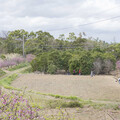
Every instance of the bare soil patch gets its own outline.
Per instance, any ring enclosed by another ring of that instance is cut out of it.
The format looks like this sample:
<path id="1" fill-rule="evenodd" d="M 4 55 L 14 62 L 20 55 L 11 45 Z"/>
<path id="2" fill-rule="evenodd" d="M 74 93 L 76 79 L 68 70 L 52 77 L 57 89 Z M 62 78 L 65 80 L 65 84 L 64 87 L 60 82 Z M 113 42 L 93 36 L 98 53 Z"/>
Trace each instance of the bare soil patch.
<path id="1" fill-rule="evenodd" d="M 118 110 L 102 110 L 94 109 L 90 107 L 88 108 L 72 108 L 62 109 L 62 111 L 64 114 L 65 117 L 67 112 L 67 116 L 72 119 L 74 118 L 76 120 L 120 120 L 120 111 Z M 61 110 L 54 109 L 50 109 L 52 110 L 44 110 L 43 113 L 48 116 L 54 115 L 55 116 L 59 115 L 57 114 L 62 112 L 59 111 Z"/>
<path id="2" fill-rule="evenodd" d="M 30 73 L 32 74 L 26 74 L 22 75 L 16 80 L 12 83 L 12 86 L 19 88 L 22 88 L 27 87 L 28 90 L 32 90 L 39 91 L 42 93 L 49 93 L 62 95 L 69 96 L 77 96 L 84 99 L 100 100 L 119 101 L 120 101 L 120 85 L 117 81 L 116 83 L 115 80 L 113 76 L 96 76 L 92 77 L 88 76 L 66 75 L 45 75 Z"/>

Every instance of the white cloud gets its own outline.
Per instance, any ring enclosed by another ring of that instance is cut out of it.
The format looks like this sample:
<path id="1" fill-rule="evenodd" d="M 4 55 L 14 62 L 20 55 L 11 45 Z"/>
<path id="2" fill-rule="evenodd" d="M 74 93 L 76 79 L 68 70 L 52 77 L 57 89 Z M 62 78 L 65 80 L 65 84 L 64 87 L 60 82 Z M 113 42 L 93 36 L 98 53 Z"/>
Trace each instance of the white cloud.
<path id="1" fill-rule="evenodd" d="M 87 33 L 87 31 L 90 35 L 93 34 L 93 37 L 101 36 L 99 33 L 102 32 L 102 38 L 102 39 L 107 40 L 111 38 L 106 36 L 110 33 L 109 37 L 110 36 L 114 36 L 114 32 L 119 32 L 120 30 L 120 25 L 119 18 L 108 21 L 86 26 L 80 26 L 78 25 L 94 22 L 105 19 L 120 15 L 120 4 L 118 0 L 4 0 L 0 0 L 0 31 L 4 30 L 25 29 L 29 31 L 34 31 L 42 29 L 50 32 L 54 35 L 57 36 L 62 33 L 68 34 L 68 32 L 74 32 L 78 34 L 78 33 L 83 31 Z M 68 27 L 70 29 L 66 29 L 60 30 L 58 29 L 66 28 Z M 54 30 L 56 31 L 51 31 Z"/>

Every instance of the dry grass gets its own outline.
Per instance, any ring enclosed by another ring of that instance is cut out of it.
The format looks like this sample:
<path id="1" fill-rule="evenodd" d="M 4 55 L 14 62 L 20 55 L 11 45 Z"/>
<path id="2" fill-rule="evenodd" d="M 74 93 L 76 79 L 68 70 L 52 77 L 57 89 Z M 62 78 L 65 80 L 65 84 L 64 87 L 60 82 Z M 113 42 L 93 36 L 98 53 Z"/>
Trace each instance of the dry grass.
<path id="1" fill-rule="evenodd" d="M 5 54 L 6 59 L 11 59 L 16 57 L 20 57 L 21 55 L 16 53 L 13 53 L 9 54 Z"/>
<path id="2" fill-rule="evenodd" d="M 113 110 L 102 110 L 94 109 L 90 107 L 89 108 L 85 107 L 87 108 L 72 108 L 62 109 L 62 114 L 63 112 L 65 117 L 66 114 L 70 116 L 70 118 L 73 118 L 70 120 L 119 120 L 120 118 L 120 111 L 116 110 L 117 111 Z M 43 110 L 43 113 L 47 116 L 51 116 L 51 114 L 54 116 L 58 115 L 59 111 L 60 112 L 58 108 L 58 110 L 56 109 L 52 109 L 50 110 Z M 66 120 L 68 119 L 63 119 Z"/>
<path id="3" fill-rule="evenodd" d="M 12 84 L 14 87 L 21 88 L 27 87 L 28 90 L 34 90 L 39 91 L 42 93 L 49 93 L 62 95 L 69 96 L 77 96 L 84 99 L 100 100 L 119 101 L 120 101 L 120 86 L 118 82 L 115 82 L 115 79 L 111 76 L 97 76 L 93 77 L 87 76 L 82 76 L 64 75 L 44 75 L 36 74 L 30 73 L 32 74 L 25 74 L 20 77 L 15 81 Z"/>

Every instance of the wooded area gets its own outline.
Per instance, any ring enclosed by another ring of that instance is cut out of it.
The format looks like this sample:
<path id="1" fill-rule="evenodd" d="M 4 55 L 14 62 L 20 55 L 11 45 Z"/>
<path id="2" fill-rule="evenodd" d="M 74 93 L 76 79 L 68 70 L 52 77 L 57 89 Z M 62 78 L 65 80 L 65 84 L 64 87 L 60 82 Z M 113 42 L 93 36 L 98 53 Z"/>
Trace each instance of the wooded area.
<path id="1" fill-rule="evenodd" d="M 6 38 L 0 38 L 0 53 L 2 57 L 2 54 L 11 53 L 17 53 L 22 54 L 23 37 L 24 35 L 25 45 L 25 53 L 28 54 L 32 54 L 36 55 L 36 57 L 31 63 L 31 65 L 33 69 L 33 71 L 38 71 L 52 74 L 56 73 L 57 70 L 64 70 L 73 74 L 73 70 L 75 70 L 75 74 L 78 74 L 80 68 L 82 74 L 90 74 L 91 70 L 92 70 L 97 74 L 108 74 L 111 72 L 110 71 L 114 70 L 116 66 L 116 60 L 117 62 L 120 58 L 120 44 L 118 43 L 107 43 L 104 41 L 97 39 L 91 38 L 93 37 L 89 38 L 86 37 L 86 33 L 80 33 L 77 37 L 73 32 L 68 34 L 70 35 L 66 38 L 64 34 L 60 34 L 58 38 L 59 39 L 55 39 L 50 33 L 41 31 L 34 32 L 30 32 L 30 33 L 22 29 L 23 30 L 17 30 L 9 32 L 6 34 Z"/>

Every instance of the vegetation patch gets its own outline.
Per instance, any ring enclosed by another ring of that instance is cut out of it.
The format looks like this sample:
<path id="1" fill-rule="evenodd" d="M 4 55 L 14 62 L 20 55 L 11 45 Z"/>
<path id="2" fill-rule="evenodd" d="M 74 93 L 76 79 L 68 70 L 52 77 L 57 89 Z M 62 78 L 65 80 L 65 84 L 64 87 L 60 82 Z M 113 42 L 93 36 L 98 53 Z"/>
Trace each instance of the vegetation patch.
<path id="1" fill-rule="evenodd" d="M 13 92 L 9 94 L 7 94 L 3 93 L 0 89 L 0 119 L 8 120 L 12 119 L 13 120 L 22 120 L 20 119 L 24 120 L 27 119 L 31 120 L 35 119 L 38 120 L 42 118 L 38 115 L 38 113 L 39 109 L 37 107 L 33 107 L 30 105 L 28 100 L 23 97 L 23 95 L 19 94 Z"/>
<path id="2" fill-rule="evenodd" d="M 10 71 L 13 71 L 27 66 L 30 64 L 26 62 L 24 63 L 22 63 L 17 65 L 7 69 Z"/>
<path id="3" fill-rule="evenodd" d="M 73 101 L 69 102 L 65 102 L 60 106 L 67 108 L 65 107 L 75 108 L 73 107 L 78 107 L 83 108 L 84 104 L 81 103 L 77 101 Z"/>
<path id="4" fill-rule="evenodd" d="M 40 107 L 38 107 L 36 103 L 30 103 L 30 102 L 26 97 L 25 99 L 25 95 L 26 94 L 22 93 L 23 94 L 15 92 L 8 93 L 4 93 L 4 92 L 0 90 L 0 119 L 4 119 L 8 120 L 10 119 L 19 120 L 23 119 L 21 120 L 29 120 L 27 119 L 32 120 L 58 120 L 56 119 L 60 120 L 60 119 L 64 120 L 68 119 L 68 120 L 72 119 L 70 115 L 66 112 L 64 111 L 60 108 L 58 107 L 56 110 L 59 112 L 55 115 L 50 114 L 48 115 L 43 113 L 43 112 Z"/>
<path id="5" fill-rule="evenodd" d="M 12 81 L 16 79 L 18 75 L 17 74 L 13 74 L 13 75 L 6 77 L 0 80 L 0 86 L 2 86 L 7 89 L 14 89 L 14 87 L 10 86 L 12 82 Z"/>
<path id="6" fill-rule="evenodd" d="M 111 70 L 114 70 L 115 68 L 115 64 L 116 60 L 114 56 L 110 53 L 101 53 L 97 51 L 98 52 L 90 51 L 82 51 L 78 50 L 70 52 L 71 51 L 64 51 L 52 50 L 54 51 L 46 52 L 45 52 L 37 56 L 31 63 L 31 64 L 33 71 L 38 71 L 51 74 L 55 74 L 57 70 L 63 70 L 67 72 L 65 73 L 68 73 L 76 75 L 80 74 L 85 75 L 88 75 L 92 72 L 90 71 L 94 71 L 95 74 L 109 74 Z M 80 70 L 80 73 L 79 72 Z"/>
<path id="7" fill-rule="evenodd" d="M 0 69 L 0 77 L 6 74 L 4 71 Z"/>
<path id="8" fill-rule="evenodd" d="M 57 98 L 64 99 L 75 100 L 84 101 L 78 97 L 74 96 L 67 96 L 57 95 L 51 94 L 47 94 L 47 95 Z"/>
<path id="9" fill-rule="evenodd" d="M 61 108 L 74 108 L 78 107 L 83 108 L 84 106 L 84 104 L 79 102 L 80 101 L 72 101 L 58 100 L 48 100 L 50 101 L 46 102 L 47 106 L 51 108 L 56 108 L 60 107 Z"/>
<path id="10" fill-rule="evenodd" d="M 23 74 L 28 73 L 32 73 L 33 72 L 31 67 L 27 68 L 24 70 L 20 72 Z"/>

